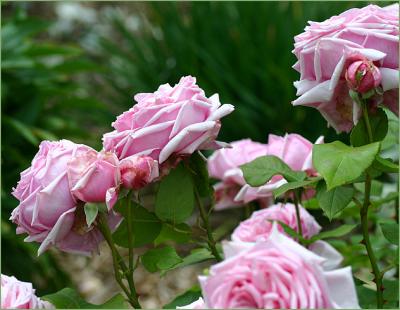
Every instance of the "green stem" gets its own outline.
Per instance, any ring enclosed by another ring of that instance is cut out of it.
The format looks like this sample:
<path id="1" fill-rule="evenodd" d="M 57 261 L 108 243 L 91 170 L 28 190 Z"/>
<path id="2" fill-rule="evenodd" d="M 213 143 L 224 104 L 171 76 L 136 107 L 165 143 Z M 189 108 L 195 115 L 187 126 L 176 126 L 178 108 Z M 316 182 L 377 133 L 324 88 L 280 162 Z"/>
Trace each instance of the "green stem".
<path id="1" fill-rule="evenodd" d="M 371 177 L 367 171 L 366 173 L 365 187 L 364 196 L 364 201 L 361 209 L 360 210 L 361 225 L 363 236 L 363 244 L 365 245 L 372 269 L 374 276 L 374 281 L 376 284 L 376 292 L 377 308 L 383 308 L 383 292 L 382 279 L 383 274 L 380 272 L 377 260 L 370 241 L 369 234 L 368 215 L 368 211 L 370 204 L 371 185 L 372 181 Z M 369 139 L 369 143 L 373 143 L 373 137 L 366 106 L 365 104 L 363 107 L 363 117 L 367 130 Z"/>
<path id="2" fill-rule="evenodd" d="M 298 233 L 300 236 L 300 242 L 303 237 L 302 227 L 301 222 L 300 210 L 299 203 L 299 194 L 297 190 L 295 190 L 294 192 L 293 190 L 294 196 L 294 202 L 296 211 L 296 215 L 297 223 Z M 301 193 L 300 194 L 301 196 Z"/>
<path id="3" fill-rule="evenodd" d="M 99 213 L 98 227 L 110 249 L 112 254 L 114 271 L 115 277 L 117 282 L 122 289 L 126 295 L 130 304 L 135 308 L 140 309 L 141 307 L 139 303 L 133 281 L 133 278 L 129 276 L 129 271 L 124 262 L 121 256 L 115 246 L 105 215 L 101 213 Z M 128 282 L 129 286 L 129 290 L 127 289 L 122 280 L 120 271 L 122 271 L 122 274 Z"/>
<path id="4" fill-rule="evenodd" d="M 209 221 L 208 215 L 202 203 L 201 198 L 198 192 L 197 188 L 195 188 L 195 194 L 200 214 L 201 217 L 207 233 L 208 243 L 210 250 L 213 255 L 218 262 L 222 261 L 222 258 L 218 251 L 216 247 L 216 242 L 213 237 L 211 227 Z"/>
<path id="5" fill-rule="evenodd" d="M 132 230 L 132 212 L 131 208 L 132 208 L 131 204 L 132 198 L 132 192 L 130 191 L 127 196 L 127 219 L 126 217 L 127 222 L 128 238 L 129 250 L 128 254 L 129 264 L 129 277 L 133 277 L 133 258 L 134 260 L 133 253 L 133 249 Z"/>

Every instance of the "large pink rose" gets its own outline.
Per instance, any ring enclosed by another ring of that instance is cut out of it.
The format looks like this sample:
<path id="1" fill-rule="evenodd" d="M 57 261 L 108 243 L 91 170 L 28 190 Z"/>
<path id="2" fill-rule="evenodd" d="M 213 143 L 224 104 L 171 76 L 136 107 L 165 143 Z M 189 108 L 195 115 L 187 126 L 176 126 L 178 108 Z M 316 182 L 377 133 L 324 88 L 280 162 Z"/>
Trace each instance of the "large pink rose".
<path id="1" fill-rule="evenodd" d="M 69 165 L 75 157 L 93 151 L 89 147 L 66 140 L 55 142 L 44 141 L 40 144 L 39 151 L 34 158 L 30 167 L 21 173 L 21 178 L 13 192 L 13 194 L 21 203 L 12 211 L 11 220 L 18 225 L 17 234 L 27 233 L 29 236 L 24 240 L 30 242 L 34 241 L 41 243 L 38 253 L 39 255 L 53 245 L 63 251 L 87 254 L 96 249 L 98 244 L 102 239 L 100 232 L 93 226 L 87 227 L 83 210 L 84 202 L 79 201 L 71 191 L 71 182 L 68 176 Z M 112 230 L 119 224 L 120 218 L 111 211 L 109 215 L 109 224 Z"/>
<path id="2" fill-rule="evenodd" d="M 233 241 L 252 242 L 267 240 L 272 231 L 273 223 L 272 221 L 278 221 L 287 225 L 296 231 L 298 231 L 295 205 L 288 203 L 284 204 L 280 203 L 259 211 L 253 212 L 250 218 L 240 223 L 240 224 L 234 231 L 231 237 Z M 318 234 L 321 228 L 313 216 L 308 213 L 307 210 L 300 206 L 300 214 L 302 231 L 303 237 L 310 238 L 315 235 Z M 278 229 L 282 232 L 284 232 L 283 228 L 278 224 Z"/>
<path id="3" fill-rule="evenodd" d="M 298 134 L 287 134 L 283 137 L 273 135 L 269 135 L 268 144 L 263 144 L 247 140 L 243 140 L 231 143 L 232 148 L 217 150 L 208 160 L 208 168 L 210 176 L 221 180 L 222 182 L 216 184 L 214 188 L 216 195 L 216 210 L 242 205 L 255 200 L 259 202 L 263 208 L 272 203 L 273 199 L 272 191 L 287 182 L 282 176 L 276 175 L 269 182 L 262 186 L 258 187 L 253 187 L 246 183 L 239 165 L 247 163 L 261 156 L 270 155 L 276 156 L 281 159 L 294 170 L 307 172 L 310 176 L 316 174 L 315 170 L 312 166 L 312 150 L 313 144 Z M 316 141 L 317 144 L 323 142 L 323 136 Z"/>
<path id="4" fill-rule="evenodd" d="M 72 194 L 78 199 L 85 202 L 99 203 L 100 202 L 106 202 L 108 209 L 111 209 L 117 200 L 118 192 L 117 190 L 121 182 L 120 170 L 119 165 L 119 161 L 115 154 L 108 152 L 98 152 L 86 146 L 86 149 L 78 152 L 74 155 L 68 163 L 68 178 Z"/>
<path id="5" fill-rule="evenodd" d="M 35 295 L 35 289 L 33 289 L 32 284 L 28 282 L 23 282 L 18 280 L 12 276 L 11 277 L 1 274 L 1 309 L 50 309 L 55 307 L 47 301 L 43 301 Z"/>
<path id="6" fill-rule="evenodd" d="M 206 308 L 226 309 L 239 308 L 280 309 L 350 308 L 349 309 L 359 308 L 357 296 L 350 267 L 331 270 L 325 270 L 324 263 L 326 259 L 308 250 L 279 232 L 276 225 L 267 240 L 258 242 L 246 248 L 236 252 L 224 248 L 225 260 L 211 267 L 208 276 L 199 276 Z"/>
<path id="7" fill-rule="evenodd" d="M 221 105 L 217 94 L 207 98 L 203 90 L 197 86 L 195 78 L 188 76 L 182 78 L 176 86 L 172 87 L 168 84 L 161 85 L 155 93 L 141 93 L 134 96 L 137 103 L 128 111 L 117 117 L 116 121 L 112 125 L 116 130 L 104 135 L 103 142 L 105 150 L 115 152 L 121 159 L 134 155 L 143 155 L 150 156 L 161 164 L 165 162 L 172 154 L 181 155 L 190 154 L 199 149 L 214 148 L 219 147 L 215 140 L 220 128 L 220 119 L 233 111 L 234 107 L 228 104 Z"/>
<path id="8" fill-rule="evenodd" d="M 399 8 L 398 3 L 384 8 L 374 5 L 369 5 L 360 9 L 351 9 L 338 16 L 334 16 L 323 22 L 312 22 L 305 28 L 305 32 L 295 37 L 295 44 L 294 53 L 298 59 L 294 67 L 301 74 L 300 80 L 294 83 L 299 98 L 293 101 L 293 105 L 303 105 L 317 108 L 332 127 L 338 132 L 344 131 L 349 132 L 360 117 L 360 112 L 358 106 L 349 96 L 349 89 L 345 79 L 346 69 L 355 61 L 361 60 L 372 61 L 379 70 L 381 75 L 381 83 L 384 93 L 383 97 L 374 100 L 380 103 L 380 101 L 398 115 L 399 55 Z"/>

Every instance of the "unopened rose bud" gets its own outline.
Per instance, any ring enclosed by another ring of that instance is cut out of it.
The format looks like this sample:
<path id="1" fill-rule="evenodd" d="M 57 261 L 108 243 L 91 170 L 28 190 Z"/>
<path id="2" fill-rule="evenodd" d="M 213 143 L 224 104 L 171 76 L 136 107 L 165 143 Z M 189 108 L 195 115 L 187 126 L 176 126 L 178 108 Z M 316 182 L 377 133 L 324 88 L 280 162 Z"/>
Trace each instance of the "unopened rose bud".
<path id="1" fill-rule="evenodd" d="M 134 189 L 139 189 L 151 182 L 159 176 L 158 162 L 150 157 L 146 156 L 130 156 L 120 161 L 120 166 L 121 178 L 123 186 L 127 188 Z"/>
<path id="2" fill-rule="evenodd" d="M 381 74 L 379 70 L 371 61 L 365 60 L 360 60 L 352 63 L 347 69 L 345 77 L 347 81 L 349 88 L 362 94 L 367 92 L 375 88 L 380 85 L 382 79 Z"/>

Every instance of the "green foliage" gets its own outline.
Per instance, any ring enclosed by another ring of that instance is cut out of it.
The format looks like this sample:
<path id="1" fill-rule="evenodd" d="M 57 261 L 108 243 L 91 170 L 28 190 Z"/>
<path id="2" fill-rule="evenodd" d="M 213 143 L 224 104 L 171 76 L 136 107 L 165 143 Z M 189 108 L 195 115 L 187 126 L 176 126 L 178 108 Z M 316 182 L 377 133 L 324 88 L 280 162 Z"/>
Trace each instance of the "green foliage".
<path id="1" fill-rule="evenodd" d="M 84 211 L 86 219 L 86 222 L 88 226 L 92 226 L 91 225 L 95 220 L 97 216 L 99 209 L 98 211 L 98 206 L 95 204 L 90 203 L 86 203 L 84 207 Z"/>
<path id="2" fill-rule="evenodd" d="M 346 235 L 356 228 L 357 225 L 353 224 L 344 224 L 334 229 L 327 231 L 322 232 L 312 237 L 309 241 L 309 243 L 315 242 L 315 241 L 323 239 L 334 238 L 342 237 Z"/>
<path id="3" fill-rule="evenodd" d="M 198 298 L 202 296 L 201 294 L 201 290 L 199 286 L 194 286 L 192 288 L 180 295 L 175 298 L 169 303 L 163 306 L 163 309 L 175 309 L 179 306 L 184 306 L 189 304 L 197 300 L 198 300 Z"/>
<path id="4" fill-rule="evenodd" d="M 161 221 L 156 216 L 154 213 L 149 211 L 137 203 L 131 202 L 131 212 L 132 234 L 133 247 L 140 247 L 154 241 L 160 233 L 162 225 Z M 126 199 L 123 199 L 121 204 L 121 199 L 115 209 L 115 210 L 124 216 L 124 220 L 113 234 L 113 238 L 116 244 L 123 247 L 128 248 L 129 246 L 127 219 L 128 214 L 126 210 L 128 206 Z"/>
<path id="5" fill-rule="evenodd" d="M 208 174 L 206 158 L 199 153 L 201 152 L 196 152 L 190 156 L 189 168 L 193 174 L 193 182 L 199 193 L 200 197 L 211 197 L 213 194 L 213 189 L 210 185 L 209 176 Z"/>
<path id="6" fill-rule="evenodd" d="M 156 246 L 160 244 L 165 243 L 169 241 L 173 241 L 177 243 L 183 243 L 188 242 L 191 238 L 192 234 L 192 230 L 190 226 L 184 223 L 173 225 L 169 223 L 163 223 L 162 226 L 161 231 L 158 236 L 154 241 L 154 243 Z"/>
<path id="7" fill-rule="evenodd" d="M 351 201 L 354 194 L 354 189 L 350 186 L 342 186 L 336 187 L 328 191 L 327 192 L 326 186 L 324 182 L 320 182 L 317 187 L 317 199 L 319 204 L 321 208 L 329 219 L 331 221 L 335 216 L 337 214 L 345 208 L 346 208 Z"/>
<path id="8" fill-rule="evenodd" d="M 41 297 L 44 300 L 48 301 L 54 305 L 58 309 L 128 309 L 128 307 L 123 296 L 121 294 L 117 294 L 109 300 L 103 304 L 99 305 L 90 304 L 80 297 L 77 292 L 70 288 L 65 288 L 57 292 Z"/>
<path id="9" fill-rule="evenodd" d="M 389 242 L 397 246 L 399 246 L 399 224 L 397 223 L 380 223 L 380 226 L 385 237 Z"/>
<path id="10" fill-rule="evenodd" d="M 249 163 L 240 166 L 243 172 L 244 177 L 247 183 L 255 187 L 260 186 L 265 184 L 275 175 L 282 175 L 286 180 L 290 182 L 297 181 L 302 181 L 306 176 L 305 172 L 299 171 L 294 171 L 285 163 L 279 158 L 275 156 L 268 155 L 257 158 Z"/>
<path id="11" fill-rule="evenodd" d="M 147 251 L 146 253 L 141 256 L 141 261 L 144 267 L 150 272 L 154 272 L 168 270 L 172 268 L 183 261 L 181 258 L 176 252 L 174 248 L 170 246 L 165 247 L 152 249 Z"/>
<path id="12" fill-rule="evenodd" d="M 384 110 L 378 109 L 376 114 L 370 115 L 369 118 L 373 139 L 373 143 L 374 142 L 382 141 L 385 137 L 388 131 L 388 118 Z M 361 118 L 351 132 L 350 137 L 351 144 L 354 146 L 360 146 L 369 144 L 369 140 L 368 133 L 365 123 Z"/>
<path id="13" fill-rule="evenodd" d="M 350 147 L 338 141 L 334 142 L 325 144 L 314 145 L 313 150 L 313 165 L 324 178 L 326 182 L 328 190 L 341 185 L 351 182 L 360 176 L 372 163 L 379 150 L 379 143 L 374 143 L 359 147 Z"/>
<path id="14" fill-rule="evenodd" d="M 161 180 L 158 191 L 156 195 L 155 212 L 160 219 L 174 223 L 181 223 L 191 215 L 194 207 L 194 194 L 192 177 L 189 171 L 180 163 L 177 168 L 171 170 L 169 174 Z"/>
<path id="15" fill-rule="evenodd" d="M 193 249 L 190 253 L 190 254 L 183 258 L 183 260 L 179 263 L 165 271 L 164 273 L 171 270 L 178 268 L 184 267 L 202 262 L 206 261 L 207 260 L 214 259 L 213 255 L 208 249 L 204 248 L 200 248 L 198 249 Z"/>
<path id="16" fill-rule="evenodd" d="M 318 177 L 314 177 L 316 178 L 313 178 L 302 181 L 289 182 L 285 184 L 274 190 L 273 191 L 274 197 L 277 198 L 287 192 L 291 190 L 297 189 L 300 188 L 305 188 L 316 184 L 322 178 Z"/>

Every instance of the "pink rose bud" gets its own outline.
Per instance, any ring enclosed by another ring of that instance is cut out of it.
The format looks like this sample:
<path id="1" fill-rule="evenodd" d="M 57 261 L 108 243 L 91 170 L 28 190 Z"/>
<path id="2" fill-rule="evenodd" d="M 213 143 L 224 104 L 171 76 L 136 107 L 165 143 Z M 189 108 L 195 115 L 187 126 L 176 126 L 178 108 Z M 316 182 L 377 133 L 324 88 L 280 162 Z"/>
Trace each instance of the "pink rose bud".
<path id="1" fill-rule="evenodd" d="M 103 137 L 104 150 L 115 152 L 120 160 L 133 155 L 144 155 L 149 156 L 158 161 L 160 165 L 175 155 L 189 155 L 197 150 L 221 148 L 221 144 L 215 141 L 221 126 L 220 119 L 234 111 L 234 106 L 227 104 L 221 105 L 217 94 L 207 97 L 202 89 L 197 85 L 195 77 L 187 76 L 180 79 L 178 84 L 172 87 L 168 84 L 161 85 L 154 93 L 138 93 L 134 98 L 137 103 L 129 110 L 120 115 L 112 125 L 116 129 L 112 132 L 106 133 Z"/>
<path id="2" fill-rule="evenodd" d="M 96 182 L 100 182 L 97 178 L 86 173 L 87 163 L 81 156 L 79 160 L 75 160 L 75 156 L 80 156 L 85 154 L 102 168 L 104 162 L 95 156 L 95 151 L 86 145 L 76 144 L 67 140 L 53 142 L 43 141 L 39 147 L 39 151 L 34 158 L 30 167 L 21 173 L 21 178 L 12 194 L 19 200 L 19 205 L 13 210 L 10 219 L 17 225 L 16 234 L 26 233 L 30 235 L 24 241 L 41 243 L 38 251 L 39 255 L 52 246 L 66 252 L 85 254 L 89 254 L 96 249 L 102 238 L 101 234 L 95 226 L 88 227 L 86 223 L 83 205 L 72 192 L 71 185 L 76 186 L 81 198 L 88 197 L 92 198 L 98 194 L 85 191 L 90 189 L 96 192 L 98 190 L 83 179 L 88 178 Z M 115 230 L 121 220 L 119 216 L 110 211 L 107 216 L 111 230 Z M 87 186 L 86 190 L 78 189 L 79 179 L 74 173 L 82 172 L 83 180 Z M 69 169 L 71 163 L 74 169 L 72 173 Z M 103 185 L 97 184 L 101 189 Z M 73 180 L 68 177 L 73 175 Z M 99 169 L 101 174 L 103 169 Z"/>
<path id="3" fill-rule="evenodd" d="M 108 152 L 99 152 L 87 147 L 86 151 L 77 152 L 68 164 L 68 176 L 72 193 L 78 199 L 82 201 L 95 203 L 106 202 L 109 209 L 111 209 L 116 200 L 117 193 L 117 189 L 120 183 L 120 172 L 118 167 L 119 161 L 115 154 Z"/>
<path id="4" fill-rule="evenodd" d="M 11 277 L 1 274 L 1 309 L 52 309 L 55 307 L 47 301 L 43 301 L 35 295 L 35 289 L 33 289 L 32 284 L 28 282 L 23 282 L 18 280 L 12 276 Z"/>
<path id="5" fill-rule="evenodd" d="M 267 240 L 272 231 L 273 221 L 278 221 L 285 224 L 294 230 L 298 231 L 295 205 L 288 203 L 284 204 L 280 203 L 262 210 L 254 212 L 253 213 L 250 218 L 240 223 L 240 224 L 234 231 L 232 235 L 232 241 L 253 242 Z M 300 206 L 300 216 L 303 236 L 306 238 L 310 238 L 315 235 L 318 234 L 321 228 L 314 218 L 307 210 Z M 284 233 L 282 226 L 278 224 L 278 230 Z"/>
<path id="6" fill-rule="evenodd" d="M 380 71 L 371 61 L 364 60 L 356 61 L 349 65 L 346 72 L 346 78 L 349 88 L 360 93 L 365 93 L 372 89 L 373 89 L 380 85 L 382 79 Z"/>
<path id="7" fill-rule="evenodd" d="M 279 232 L 275 224 L 269 237 L 264 241 L 253 243 L 247 243 L 223 244 L 225 260 L 210 267 L 208 276 L 200 276 L 199 279 L 205 304 L 208 309 L 325 309 L 341 309 L 345 308 L 354 309 L 359 308 L 357 295 L 350 267 L 330 269 L 325 268 L 326 258 L 311 251 Z"/>
<path id="8" fill-rule="evenodd" d="M 131 156 L 122 160 L 119 165 L 121 174 L 122 183 L 124 187 L 137 190 L 152 182 L 154 180 L 159 176 L 158 162 L 150 157 L 148 156 Z"/>

